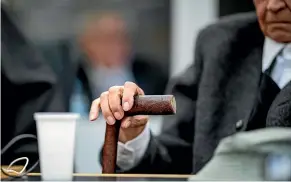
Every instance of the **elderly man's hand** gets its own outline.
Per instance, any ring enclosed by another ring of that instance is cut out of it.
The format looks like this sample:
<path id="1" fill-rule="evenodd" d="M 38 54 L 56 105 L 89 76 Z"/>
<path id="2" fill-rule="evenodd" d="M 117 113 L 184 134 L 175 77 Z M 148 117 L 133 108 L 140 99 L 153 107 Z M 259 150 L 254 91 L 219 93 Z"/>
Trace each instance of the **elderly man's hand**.
<path id="1" fill-rule="evenodd" d="M 100 97 L 93 101 L 90 112 L 90 120 L 92 121 L 98 119 L 99 110 L 101 109 L 103 115 L 107 123 L 111 125 L 115 124 L 116 120 L 121 120 L 121 127 L 120 131 L 119 140 L 124 143 L 135 138 L 144 130 L 145 126 L 148 121 L 148 116 L 141 116 L 125 117 L 124 113 L 132 108 L 134 103 L 134 96 L 139 95 L 144 95 L 144 91 L 133 82 L 127 82 L 122 86 L 115 86 L 111 87 L 108 91 L 102 93 Z"/>

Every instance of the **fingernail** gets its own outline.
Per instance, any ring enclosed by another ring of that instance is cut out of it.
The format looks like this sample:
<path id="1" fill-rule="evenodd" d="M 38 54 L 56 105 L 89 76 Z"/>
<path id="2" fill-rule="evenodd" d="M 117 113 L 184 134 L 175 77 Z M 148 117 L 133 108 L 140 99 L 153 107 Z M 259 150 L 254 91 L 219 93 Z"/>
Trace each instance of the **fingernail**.
<path id="1" fill-rule="evenodd" d="M 90 114 L 90 121 L 93 121 L 94 119 L 94 114 L 92 114 L 94 113 Z"/>
<path id="2" fill-rule="evenodd" d="M 129 104 L 130 103 L 126 102 L 123 104 L 123 107 L 124 111 L 128 111 L 129 109 Z"/>
<path id="3" fill-rule="evenodd" d="M 117 112 L 115 112 L 114 115 L 116 119 L 121 119 L 121 114 Z"/>
<path id="4" fill-rule="evenodd" d="M 115 123 L 115 119 L 113 117 L 109 116 L 110 117 L 107 117 L 108 124 L 113 125 Z"/>

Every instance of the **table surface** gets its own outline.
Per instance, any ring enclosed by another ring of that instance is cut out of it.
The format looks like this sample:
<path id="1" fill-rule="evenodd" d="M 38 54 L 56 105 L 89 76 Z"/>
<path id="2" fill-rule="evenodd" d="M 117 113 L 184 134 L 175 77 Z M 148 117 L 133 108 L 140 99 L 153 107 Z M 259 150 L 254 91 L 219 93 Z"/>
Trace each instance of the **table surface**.
<path id="1" fill-rule="evenodd" d="M 74 176 L 73 182 L 74 181 L 187 181 L 187 179 L 192 175 L 179 175 L 171 174 L 167 175 L 163 174 L 95 174 L 89 173 L 91 174 L 81 173 L 76 173 L 72 175 Z M 41 174 L 39 173 L 32 173 L 28 174 L 28 177 L 15 179 L 15 181 L 41 181 Z"/>

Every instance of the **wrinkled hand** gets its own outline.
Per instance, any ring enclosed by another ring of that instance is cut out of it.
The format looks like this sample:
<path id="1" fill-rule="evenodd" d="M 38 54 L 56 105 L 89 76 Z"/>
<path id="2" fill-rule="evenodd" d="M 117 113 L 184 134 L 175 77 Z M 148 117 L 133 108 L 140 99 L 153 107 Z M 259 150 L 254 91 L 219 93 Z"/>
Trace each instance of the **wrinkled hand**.
<path id="1" fill-rule="evenodd" d="M 131 82 L 127 82 L 122 86 L 115 86 L 111 87 L 108 91 L 102 93 L 100 97 L 93 101 L 90 112 L 90 120 L 92 121 L 97 119 L 99 114 L 100 108 L 107 123 L 111 125 L 115 124 L 116 120 L 121 120 L 121 125 L 119 137 L 119 141 L 124 143 L 135 138 L 144 130 L 145 126 L 148 121 L 148 116 L 144 116 L 140 115 L 140 116 L 127 117 L 124 115 L 125 111 L 129 111 L 133 107 L 134 101 L 134 96 L 139 95 L 145 95 L 142 89 L 138 87 L 135 83 Z"/>

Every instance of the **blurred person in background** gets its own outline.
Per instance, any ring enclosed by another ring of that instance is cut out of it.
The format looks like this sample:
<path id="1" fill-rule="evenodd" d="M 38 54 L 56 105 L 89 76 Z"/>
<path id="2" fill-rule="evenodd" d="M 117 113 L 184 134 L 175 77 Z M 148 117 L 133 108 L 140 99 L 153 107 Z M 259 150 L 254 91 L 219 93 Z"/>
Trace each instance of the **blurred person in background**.
<path id="1" fill-rule="evenodd" d="M 19 29 L 13 21 L 10 13 L 7 9 L 5 4 L 2 4 L 1 9 L 1 26 L 1 90 L 1 139 L 1 165 L 8 165 L 14 160 L 20 157 L 27 157 L 29 160 L 28 169 L 39 159 L 38 153 L 37 142 L 34 138 L 24 138 L 12 144 L 7 150 L 3 151 L 4 147 L 17 136 L 24 134 L 29 134 L 36 135 L 36 125 L 33 116 L 34 112 L 65 112 L 62 94 L 55 74 L 47 63 L 35 48 Z M 39 166 L 33 170 L 35 171 L 39 171 Z"/>
<path id="2" fill-rule="evenodd" d="M 157 137 L 151 134 L 148 123 L 148 116 L 124 117 L 124 111 L 128 111 L 133 105 L 133 96 L 146 94 L 142 88 L 131 82 L 112 87 L 93 102 L 90 113 L 90 120 L 96 120 L 100 108 L 108 124 L 112 125 L 118 120 L 122 120 L 119 138 L 117 160 L 118 172 L 133 173 L 163 173 L 182 174 L 197 173 L 211 158 L 220 140 L 237 132 L 255 130 L 269 126 L 276 126 L 285 127 L 290 126 L 291 44 L 291 0 L 253 0 L 256 8 L 256 13 L 244 13 L 226 17 L 202 30 L 197 38 L 194 64 L 187 69 L 182 75 L 171 80 L 168 92 L 176 96 L 177 112 L 175 116 L 165 118 L 161 134 Z"/>
<path id="3" fill-rule="evenodd" d="M 162 70 L 160 65 L 155 60 L 150 60 L 135 53 L 132 43 L 132 34 L 131 36 L 126 21 L 118 13 L 112 12 L 103 12 L 98 14 L 90 14 L 86 20 L 79 39 L 80 47 L 84 55 L 80 58 L 77 70 L 77 82 L 74 88 L 77 91 L 83 88 L 87 98 L 89 97 L 89 104 L 92 99 L 98 97 L 103 92 L 109 89 L 113 85 L 120 85 L 127 81 L 137 82 L 143 90 L 148 94 L 163 94 L 167 83 L 167 76 Z M 72 110 L 78 112 L 78 110 L 85 111 L 89 111 L 90 104 L 85 108 L 80 105 L 72 103 Z"/>

